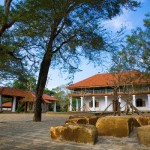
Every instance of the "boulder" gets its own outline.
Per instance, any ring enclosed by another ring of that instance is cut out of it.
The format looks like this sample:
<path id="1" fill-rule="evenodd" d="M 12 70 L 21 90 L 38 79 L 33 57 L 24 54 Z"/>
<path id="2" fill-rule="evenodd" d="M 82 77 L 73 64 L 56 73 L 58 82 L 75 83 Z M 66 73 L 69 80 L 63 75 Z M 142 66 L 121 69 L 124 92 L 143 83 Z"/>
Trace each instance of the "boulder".
<path id="1" fill-rule="evenodd" d="M 50 130 L 50 135 L 53 140 L 62 141 L 69 141 L 81 143 L 91 144 L 95 144 L 97 140 L 98 136 L 96 127 L 92 125 L 82 125 L 68 124 L 70 125 L 59 126 L 51 127 Z"/>
<path id="2" fill-rule="evenodd" d="M 88 122 L 86 118 L 72 118 L 74 119 L 70 119 L 65 122 L 65 124 L 88 124 Z"/>
<path id="3" fill-rule="evenodd" d="M 150 117 L 144 116 L 134 116 L 133 119 L 134 117 L 136 121 L 135 122 L 135 126 L 137 127 L 149 125 L 150 121 Z"/>
<path id="4" fill-rule="evenodd" d="M 98 135 L 101 136 L 110 136 L 121 137 L 125 137 L 129 136 L 129 135 L 132 131 L 134 127 L 134 121 L 132 117 L 119 116 L 115 117 L 117 116 L 106 116 L 108 117 L 103 117 L 98 119 L 96 125 L 96 127 L 98 131 Z"/>
<path id="5" fill-rule="evenodd" d="M 87 116 L 81 115 L 72 115 L 74 116 L 69 116 L 69 119 L 81 118 L 85 118 Z"/>
<path id="6" fill-rule="evenodd" d="M 86 118 L 88 123 L 88 124 L 92 125 L 96 125 L 96 123 L 99 118 L 99 117 L 94 116 L 90 116 Z"/>
<path id="7" fill-rule="evenodd" d="M 98 117 L 94 116 L 71 116 L 68 118 L 70 119 L 65 122 L 67 124 L 85 124 L 96 125 L 96 123 L 98 119 Z"/>
<path id="8" fill-rule="evenodd" d="M 146 126 L 139 127 L 137 130 L 137 133 L 139 144 L 142 144 L 147 146 L 150 147 L 150 125 Z"/>

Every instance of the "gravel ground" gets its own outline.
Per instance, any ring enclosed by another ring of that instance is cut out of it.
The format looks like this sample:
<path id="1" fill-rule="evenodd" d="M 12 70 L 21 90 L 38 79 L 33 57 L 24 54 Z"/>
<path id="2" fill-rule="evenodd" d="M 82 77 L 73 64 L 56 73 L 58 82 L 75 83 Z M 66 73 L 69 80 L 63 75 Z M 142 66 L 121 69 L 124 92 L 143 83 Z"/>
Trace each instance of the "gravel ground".
<path id="1" fill-rule="evenodd" d="M 123 138 L 107 137 L 99 137 L 98 142 L 94 145 L 82 144 L 67 142 L 55 142 L 51 139 L 49 134 L 49 130 L 51 126 L 62 125 L 68 118 L 68 116 L 59 115 L 55 116 L 55 114 L 49 116 L 45 114 L 42 114 L 42 122 L 32 122 L 33 114 L 5 114 L 1 113 L 0 116 L 0 150 L 29 150 L 27 149 L 35 150 L 33 149 L 40 150 L 72 150 L 124 150 L 150 150 L 150 148 L 138 144 L 136 133 L 136 131 L 133 132 L 130 136 L 130 137 Z"/>

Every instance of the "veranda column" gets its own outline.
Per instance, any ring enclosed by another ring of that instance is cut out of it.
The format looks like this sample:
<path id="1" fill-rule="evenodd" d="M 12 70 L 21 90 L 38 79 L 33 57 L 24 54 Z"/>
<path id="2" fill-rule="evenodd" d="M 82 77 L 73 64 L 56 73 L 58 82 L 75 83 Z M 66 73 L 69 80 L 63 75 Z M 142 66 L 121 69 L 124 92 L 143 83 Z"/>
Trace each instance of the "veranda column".
<path id="1" fill-rule="evenodd" d="M 136 106 L 136 100 L 135 95 L 132 95 L 132 102 L 133 106 L 137 107 Z"/>
<path id="2" fill-rule="evenodd" d="M 16 97 L 14 97 L 13 100 L 12 112 L 16 112 Z"/>
<path id="3" fill-rule="evenodd" d="M 92 97 L 93 105 L 93 111 L 95 111 L 95 96 Z"/>
<path id="4" fill-rule="evenodd" d="M 83 97 L 81 97 L 81 111 L 83 111 Z"/>
<path id="5" fill-rule="evenodd" d="M 148 94 L 148 108 L 150 111 L 150 94 Z"/>
<path id="6" fill-rule="evenodd" d="M 121 96 L 119 95 L 118 99 L 119 98 L 120 105 L 121 103 Z"/>
<path id="7" fill-rule="evenodd" d="M 70 98 L 69 102 L 70 100 L 69 107 L 69 111 L 72 111 L 72 97 L 70 97 Z"/>
<path id="8" fill-rule="evenodd" d="M 105 108 L 107 108 L 108 104 L 108 96 L 105 96 Z"/>
<path id="9" fill-rule="evenodd" d="M 118 97 L 120 105 L 120 112 L 121 110 L 121 95 L 118 96 Z"/>
<path id="10" fill-rule="evenodd" d="M 0 111 L 2 111 L 2 96 L 0 94 Z"/>
<path id="11" fill-rule="evenodd" d="M 79 109 L 78 99 L 76 99 L 76 111 L 80 110 Z"/>
<path id="12" fill-rule="evenodd" d="M 54 112 L 56 112 L 56 102 L 54 102 Z"/>

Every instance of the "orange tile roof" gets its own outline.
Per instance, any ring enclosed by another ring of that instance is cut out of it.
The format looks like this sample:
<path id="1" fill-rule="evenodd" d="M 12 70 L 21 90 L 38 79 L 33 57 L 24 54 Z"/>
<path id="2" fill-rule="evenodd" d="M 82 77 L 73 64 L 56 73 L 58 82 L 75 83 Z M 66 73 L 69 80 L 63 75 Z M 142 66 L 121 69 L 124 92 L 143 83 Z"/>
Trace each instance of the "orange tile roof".
<path id="1" fill-rule="evenodd" d="M 51 101 L 55 100 L 53 101 L 59 100 L 46 94 L 43 94 L 42 98 L 45 100 L 51 100 L 49 101 L 53 100 Z"/>
<path id="2" fill-rule="evenodd" d="M 8 87 L 0 87 L 0 95 L 10 96 L 21 97 L 23 98 L 23 100 L 31 102 L 34 102 L 36 99 L 35 92 L 27 91 L 22 90 Z M 59 100 L 46 94 L 43 94 L 42 98 L 43 100 L 54 101 Z"/>
<path id="3" fill-rule="evenodd" d="M 118 85 L 130 84 L 134 82 L 135 83 L 145 83 L 149 82 L 150 84 L 150 78 L 145 78 L 143 73 L 142 73 L 138 71 L 129 71 L 127 72 L 121 72 L 120 74 L 114 73 L 97 74 L 88 78 L 78 82 L 69 86 L 66 87 L 69 89 L 84 88 L 99 87 L 103 87 L 114 86 L 120 84 Z M 120 77 L 120 82 L 118 83 L 119 80 L 118 79 L 119 75 Z"/>
<path id="4" fill-rule="evenodd" d="M 4 108 L 11 108 L 12 106 L 12 102 L 5 102 L 7 103 L 3 103 L 2 106 Z"/>
<path id="5" fill-rule="evenodd" d="M 18 89 L 7 87 L 1 87 L 0 90 L 0 94 L 9 96 L 13 96 L 24 97 L 26 96 L 26 91 Z"/>

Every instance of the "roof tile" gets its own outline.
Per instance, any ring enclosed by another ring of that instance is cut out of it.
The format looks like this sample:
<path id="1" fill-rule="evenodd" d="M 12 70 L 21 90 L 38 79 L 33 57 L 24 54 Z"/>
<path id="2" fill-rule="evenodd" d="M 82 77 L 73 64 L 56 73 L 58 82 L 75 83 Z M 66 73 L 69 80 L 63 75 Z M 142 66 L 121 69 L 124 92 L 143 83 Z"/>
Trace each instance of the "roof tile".
<path id="1" fill-rule="evenodd" d="M 118 85 L 118 84 L 120 85 L 124 85 L 125 83 L 127 84 L 131 84 L 131 82 L 142 83 L 149 82 L 150 84 L 150 79 L 144 78 L 144 74 L 138 71 L 127 71 L 129 72 L 113 73 L 97 74 L 88 78 L 78 82 L 69 86 L 66 87 L 69 89 L 83 88 L 100 87 L 104 87 Z"/>

